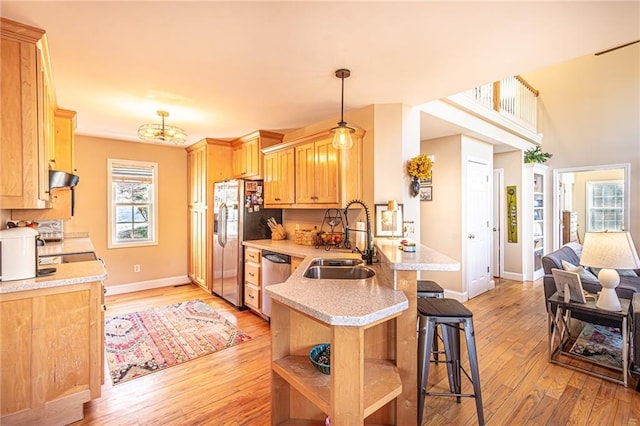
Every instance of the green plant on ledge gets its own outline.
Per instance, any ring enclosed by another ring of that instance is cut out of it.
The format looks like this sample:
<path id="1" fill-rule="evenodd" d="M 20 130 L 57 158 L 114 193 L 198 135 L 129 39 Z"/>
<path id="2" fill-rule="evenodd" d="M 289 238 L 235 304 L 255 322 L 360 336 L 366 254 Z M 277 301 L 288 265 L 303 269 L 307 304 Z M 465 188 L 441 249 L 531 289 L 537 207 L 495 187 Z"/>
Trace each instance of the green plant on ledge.
<path id="1" fill-rule="evenodd" d="M 537 163 L 542 164 L 547 162 L 552 156 L 552 154 L 541 151 L 541 146 L 537 146 L 525 151 L 524 159 L 524 163 Z"/>

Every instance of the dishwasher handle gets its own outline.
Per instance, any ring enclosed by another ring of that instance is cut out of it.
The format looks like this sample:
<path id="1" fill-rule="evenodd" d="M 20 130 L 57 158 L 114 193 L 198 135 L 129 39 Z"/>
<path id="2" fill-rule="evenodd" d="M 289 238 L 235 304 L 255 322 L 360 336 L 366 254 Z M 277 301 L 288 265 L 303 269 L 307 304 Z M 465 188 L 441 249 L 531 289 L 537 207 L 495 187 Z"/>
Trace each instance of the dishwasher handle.
<path id="1" fill-rule="evenodd" d="M 291 262 L 291 256 L 279 253 L 271 252 L 263 249 L 262 253 L 262 257 L 266 260 L 270 261 L 274 263 L 286 264 L 290 264 Z"/>

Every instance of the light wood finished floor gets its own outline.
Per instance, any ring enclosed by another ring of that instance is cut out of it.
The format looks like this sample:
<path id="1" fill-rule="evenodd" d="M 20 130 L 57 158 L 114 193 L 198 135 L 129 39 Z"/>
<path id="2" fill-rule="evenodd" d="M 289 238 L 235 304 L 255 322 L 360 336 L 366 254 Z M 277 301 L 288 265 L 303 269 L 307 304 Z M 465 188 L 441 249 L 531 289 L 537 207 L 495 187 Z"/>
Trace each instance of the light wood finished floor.
<path id="1" fill-rule="evenodd" d="M 493 290 L 466 303 L 474 314 L 485 416 L 488 425 L 640 425 L 640 393 L 634 390 L 638 378 L 634 376 L 629 388 L 549 363 L 547 349 L 547 323 L 541 283 L 521 283 L 503 280 Z M 199 298 L 252 336 L 254 340 L 112 387 L 107 369 L 101 398 L 85 404 L 85 419 L 76 425 L 270 425 L 270 343 L 269 326 L 265 321 L 247 311 L 238 311 L 218 297 L 209 295 L 192 285 L 187 285 L 107 297 L 107 316 Z M 477 425 L 474 400 L 464 397 L 459 405 L 453 397 L 427 397 L 424 425 Z M 446 374 L 444 365 L 431 367 L 430 386 L 446 391 Z M 470 391 L 470 386 L 463 378 L 463 391 Z"/>

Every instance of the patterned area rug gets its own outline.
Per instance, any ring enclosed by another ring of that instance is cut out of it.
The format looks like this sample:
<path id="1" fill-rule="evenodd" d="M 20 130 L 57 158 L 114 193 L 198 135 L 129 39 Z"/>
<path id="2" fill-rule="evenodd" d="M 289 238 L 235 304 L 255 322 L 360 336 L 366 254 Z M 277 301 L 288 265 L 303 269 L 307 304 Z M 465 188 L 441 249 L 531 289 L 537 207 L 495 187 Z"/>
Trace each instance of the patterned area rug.
<path id="1" fill-rule="evenodd" d="M 621 368 L 622 364 L 622 340 L 620 328 L 608 327 L 587 323 L 569 352 L 589 359 L 598 363 L 617 368 Z"/>
<path id="2" fill-rule="evenodd" d="M 106 318 L 105 323 L 105 347 L 112 383 L 117 384 L 224 349 L 252 339 L 251 337 L 219 315 L 208 305 L 199 299 L 187 302 Z"/>

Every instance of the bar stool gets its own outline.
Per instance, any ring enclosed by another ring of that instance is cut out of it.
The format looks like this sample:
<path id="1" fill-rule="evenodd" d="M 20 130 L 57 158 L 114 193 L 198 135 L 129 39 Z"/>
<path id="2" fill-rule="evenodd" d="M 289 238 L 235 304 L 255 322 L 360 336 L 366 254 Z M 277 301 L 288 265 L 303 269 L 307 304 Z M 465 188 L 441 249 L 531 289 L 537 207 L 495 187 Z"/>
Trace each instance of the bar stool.
<path id="1" fill-rule="evenodd" d="M 438 284 L 434 281 L 428 280 L 417 280 L 417 297 L 420 298 L 426 297 L 435 298 L 444 298 L 444 289 Z M 438 341 L 439 339 L 437 329 L 435 331 L 435 336 L 433 342 L 432 353 L 436 364 L 439 360 L 439 347 Z"/>
<path id="2" fill-rule="evenodd" d="M 419 375 L 418 388 L 418 424 L 422 425 L 423 414 L 426 396 L 456 396 L 458 404 L 462 396 L 475 398 L 478 421 L 480 425 L 485 425 L 484 419 L 476 348 L 472 312 L 455 299 L 441 298 L 419 298 L 417 302 L 420 328 L 418 343 L 418 370 Z M 440 325 L 445 348 L 446 360 L 450 391 L 449 393 L 428 392 L 426 388 L 428 380 L 430 361 L 430 352 L 428 348 L 432 348 L 437 325 Z M 471 372 L 471 378 L 461 366 L 460 359 L 460 338 L 459 334 L 464 328 Z M 461 370 L 473 384 L 473 394 L 461 394 Z"/>

